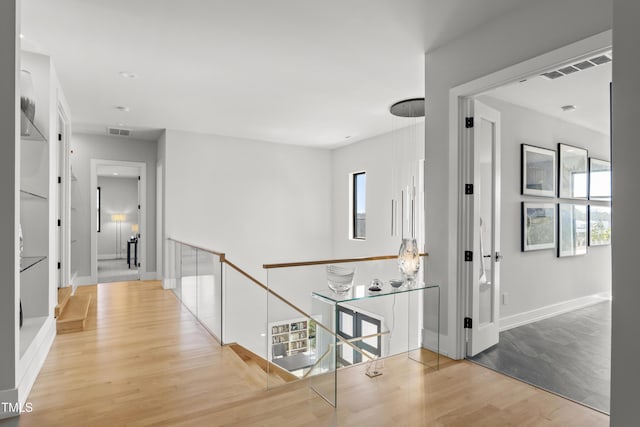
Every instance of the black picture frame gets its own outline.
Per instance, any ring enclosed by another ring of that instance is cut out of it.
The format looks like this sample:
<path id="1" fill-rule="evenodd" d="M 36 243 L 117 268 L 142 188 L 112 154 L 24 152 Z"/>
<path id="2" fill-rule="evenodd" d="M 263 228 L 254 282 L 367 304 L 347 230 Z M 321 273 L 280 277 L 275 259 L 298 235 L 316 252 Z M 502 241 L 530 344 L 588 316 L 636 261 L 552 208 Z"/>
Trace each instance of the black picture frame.
<path id="1" fill-rule="evenodd" d="M 558 222 L 557 228 L 558 232 L 557 257 L 566 257 L 584 255 L 587 253 L 588 243 L 588 218 L 587 205 L 583 204 L 567 203 L 559 203 L 557 216 Z"/>
<path id="2" fill-rule="evenodd" d="M 589 158 L 589 200 L 607 201 L 611 201 L 611 163 L 608 161 L 595 158 Z"/>
<path id="3" fill-rule="evenodd" d="M 527 195 L 545 197 L 555 197 L 556 193 L 557 152 L 553 150 L 526 144 L 521 144 L 521 195 Z"/>
<path id="4" fill-rule="evenodd" d="M 586 200 L 588 197 L 588 152 L 586 149 L 562 143 L 558 143 L 558 194 L 559 198 L 568 199 Z"/>
<path id="5" fill-rule="evenodd" d="M 611 244 L 611 207 L 602 205 L 589 205 L 589 237 L 588 246 L 605 246 Z"/>
<path id="6" fill-rule="evenodd" d="M 555 249 L 556 245 L 556 205 L 552 203 L 521 202 L 521 251 L 525 252 L 550 249 Z"/>

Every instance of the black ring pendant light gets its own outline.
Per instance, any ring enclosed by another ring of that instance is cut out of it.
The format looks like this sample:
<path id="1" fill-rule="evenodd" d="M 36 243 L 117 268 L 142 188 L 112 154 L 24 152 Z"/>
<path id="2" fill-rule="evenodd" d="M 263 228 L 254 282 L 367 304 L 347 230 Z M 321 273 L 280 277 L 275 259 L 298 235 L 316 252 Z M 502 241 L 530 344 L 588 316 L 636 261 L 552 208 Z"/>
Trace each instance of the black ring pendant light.
<path id="1" fill-rule="evenodd" d="M 389 109 L 390 113 L 395 116 L 402 117 L 425 117 L 425 98 L 412 98 L 399 101 L 393 104 Z"/>

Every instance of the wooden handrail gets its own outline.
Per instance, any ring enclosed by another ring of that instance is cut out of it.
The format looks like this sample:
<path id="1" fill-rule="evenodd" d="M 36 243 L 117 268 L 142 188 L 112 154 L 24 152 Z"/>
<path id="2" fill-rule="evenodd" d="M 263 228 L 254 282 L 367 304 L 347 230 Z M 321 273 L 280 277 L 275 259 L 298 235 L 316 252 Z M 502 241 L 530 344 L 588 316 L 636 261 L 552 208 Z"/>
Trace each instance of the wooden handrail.
<path id="1" fill-rule="evenodd" d="M 220 262 L 224 262 L 225 258 L 225 253 L 216 251 L 209 249 L 201 247 L 172 238 L 169 237 L 166 239 L 186 246 L 187 246 L 203 251 L 210 253 L 219 257 L 220 258 Z"/>
<path id="2" fill-rule="evenodd" d="M 171 238 L 166 239 L 210 253 L 219 257 L 221 263 L 225 263 L 268 293 L 272 295 L 288 306 L 301 314 L 305 317 L 314 321 L 316 325 L 330 334 L 343 343 L 351 347 L 356 351 L 368 358 L 373 360 L 368 354 L 348 340 L 337 334 L 332 330 L 295 305 L 279 294 L 248 273 L 229 260 L 224 253 L 211 250 L 206 248 L 202 248 L 194 245 Z M 391 259 L 398 256 L 387 256 L 383 257 L 353 258 L 353 261 L 345 260 L 340 262 L 370 261 L 377 259 Z M 315 261 L 316 264 L 330 263 L 331 262 Z M 426 256 L 426 254 L 420 254 L 420 256 Z"/>
<path id="3" fill-rule="evenodd" d="M 272 264 L 263 264 L 263 269 L 268 269 L 292 267 L 308 266 L 330 264 L 345 263 L 369 261 L 396 259 L 399 255 L 386 255 L 382 256 L 361 257 L 323 260 L 293 262 Z M 428 253 L 420 253 L 419 256 L 424 257 L 428 256 Z"/>
<path id="4" fill-rule="evenodd" d="M 349 346 L 356 351 L 371 360 L 373 360 L 368 354 L 351 342 L 338 334 L 337 334 L 331 329 L 315 319 L 310 315 L 264 284 L 240 268 L 228 259 L 224 258 L 221 262 L 225 263 L 254 283 L 276 298 L 308 319 L 313 320 L 317 326 L 324 330 L 341 342 Z"/>

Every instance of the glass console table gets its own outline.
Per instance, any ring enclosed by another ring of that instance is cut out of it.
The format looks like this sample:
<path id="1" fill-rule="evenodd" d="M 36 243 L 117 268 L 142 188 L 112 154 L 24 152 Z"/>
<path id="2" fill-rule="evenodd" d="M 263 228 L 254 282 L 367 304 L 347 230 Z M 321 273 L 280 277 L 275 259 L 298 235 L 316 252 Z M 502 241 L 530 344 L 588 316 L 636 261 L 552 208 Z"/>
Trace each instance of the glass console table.
<path id="1" fill-rule="evenodd" d="M 311 387 L 333 406 L 337 406 L 337 377 L 339 368 L 362 363 L 367 364 L 366 374 L 372 378 L 385 372 L 379 367 L 383 358 L 400 354 L 407 354 L 408 358 L 434 369 L 439 369 L 439 316 L 440 286 L 421 283 L 416 283 L 409 288 L 406 284 L 395 289 L 386 281 L 380 291 L 369 291 L 366 285 L 356 285 L 348 293 L 336 294 L 329 289 L 312 292 L 312 310 L 314 318 L 332 331 L 332 333 L 317 327 L 315 344 L 317 361 L 311 372 Z M 429 348 L 434 352 L 423 349 L 423 342 Z M 424 327 L 425 315 L 428 327 Z"/>

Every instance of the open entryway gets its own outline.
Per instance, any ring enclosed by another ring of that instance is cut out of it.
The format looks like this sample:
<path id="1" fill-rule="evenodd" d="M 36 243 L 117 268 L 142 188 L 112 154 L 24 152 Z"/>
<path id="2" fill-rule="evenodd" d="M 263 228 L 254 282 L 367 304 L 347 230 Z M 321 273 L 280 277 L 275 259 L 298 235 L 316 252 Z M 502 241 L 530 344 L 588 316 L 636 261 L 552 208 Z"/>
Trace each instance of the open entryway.
<path id="1" fill-rule="evenodd" d="M 612 56 L 610 49 L 599 49 L 567 59 L 511 81 L 461 98 L 463 117 L 459 132 L 464 136 L 461 142 L 461 163 L 466 195 L 461 204 L 462 220 L 462 241 L 466 251 L 462 279 L 465 289 L 466 357 L 482 365 L 603 412 L 609 413 L 611 301 L 611 266 L 610 91 Z"/>
<path id="2" fill-rule="evenodd" d="M 93 197 L 96 203 L 92 203 L 95 227 L 93 231 L 92 245 L 94 249 L 92 263 L 97 283 L 107 283 L 140 280 L 141 276 L 144 218 L 142 208 L 144 181 L 144 164 L 133 162 L 125 162 L 98 160 L 92 160 L 92 169 L 95 173 L 91 180 L 95 182 Z"/>

